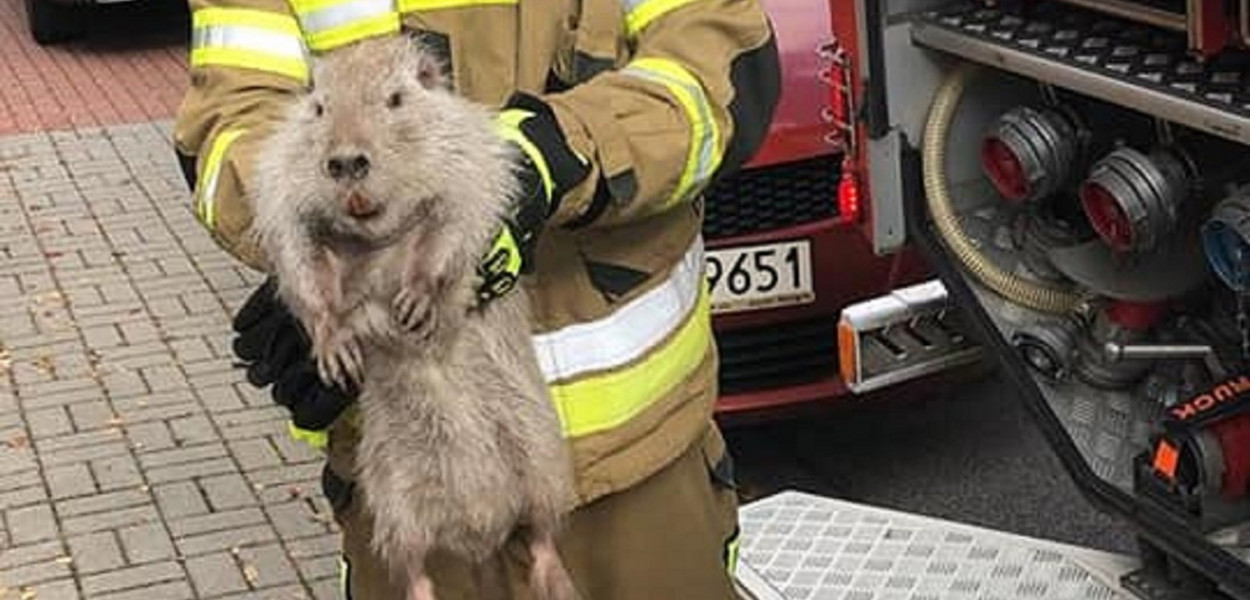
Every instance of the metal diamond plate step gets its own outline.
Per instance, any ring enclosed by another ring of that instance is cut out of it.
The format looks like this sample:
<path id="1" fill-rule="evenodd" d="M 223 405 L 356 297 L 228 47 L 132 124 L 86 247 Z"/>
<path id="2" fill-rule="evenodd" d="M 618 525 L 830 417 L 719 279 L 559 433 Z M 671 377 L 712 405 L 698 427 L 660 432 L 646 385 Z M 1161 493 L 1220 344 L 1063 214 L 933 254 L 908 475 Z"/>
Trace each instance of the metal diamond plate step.
<path id="1" fill-rule="evenodd" d="M 1029 13 L 1018 0 L 1006 0 L 990 7 L 976 0 L 958 0 L 937 10 L 920 13 L 913 22 L 912 36 L 915 43 L 1093 96 L 1242 143 L 1250 143 L 1250 54 L 1232 51 L 1204 64 L 1187 55 L 1185 34 L 1153 28 L 1065 5 L 1041 2 Z"/>
<path id="2" fill-rule="evenodd" d="M 1132 559 L 951 522 L 792 491 L 788 491 L 748 504 L 741 508 L 742 539 L 738 575 L 740 583 L 753 600 L 1130 600 L 1116 584 L 1120 575 L 1136 567 Z"/>

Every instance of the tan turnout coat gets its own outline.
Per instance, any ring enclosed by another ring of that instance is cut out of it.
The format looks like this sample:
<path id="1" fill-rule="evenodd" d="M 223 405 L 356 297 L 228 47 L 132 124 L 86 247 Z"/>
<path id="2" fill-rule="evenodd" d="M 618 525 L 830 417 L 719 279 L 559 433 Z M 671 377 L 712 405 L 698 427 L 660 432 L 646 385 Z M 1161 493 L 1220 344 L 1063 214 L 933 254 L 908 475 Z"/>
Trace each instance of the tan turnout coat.
<path id="1" fill-rule="evenodd" d="M 534 341 L 574 456 L 579 501 L 588 502 L 641 481 L 683 454 L 707 429 L 716 396 L 716 357 L 703 272 L 700 192 L 714 176 L 736 169 L 755 152 L 767 127 L 778 92 L 777 56 L 770 26 L 760 5 L 748 0 L 191 0 L 194 27 L 190 87 L 176 118 L 175 141 L 189 178 L 196 180 L 196 212 L 224 249 L 261 270 L 265 263 L 245 238 L 251 215 L 246 195 L 256 144 L 292 92 L 307 84 L 309 57 L 368 35 L 391 35 L 400 29 L 420 35 L 441 50 L 458 93 L 497 106 L 518 90 L 538 96 L 550 106 L 570 147 L 591 164 L 591 174 L 569 192 L 539 239 L 534 274 L 521 280 L 535 307 Z"/>

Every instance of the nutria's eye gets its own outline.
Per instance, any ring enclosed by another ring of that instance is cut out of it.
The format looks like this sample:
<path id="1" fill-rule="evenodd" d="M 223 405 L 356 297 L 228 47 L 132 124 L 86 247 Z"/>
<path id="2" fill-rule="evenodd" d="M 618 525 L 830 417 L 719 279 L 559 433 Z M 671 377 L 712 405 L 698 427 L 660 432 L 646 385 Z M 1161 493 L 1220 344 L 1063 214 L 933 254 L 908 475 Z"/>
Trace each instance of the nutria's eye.
<path id="1" fill-rule="evenodd" d="M 317 117 L 321 117 L 324 112 L 324 105 L 320 102 L 315 102 L 313 107 L 314 115 Z"/>
<path id="2" fill-rule="evenodd" d="M 403 98 L 401 92 L 396 91 L 390 94 L 386 102 L 387 107 L 392 109 L 397 108 L 402 104 Z"/>

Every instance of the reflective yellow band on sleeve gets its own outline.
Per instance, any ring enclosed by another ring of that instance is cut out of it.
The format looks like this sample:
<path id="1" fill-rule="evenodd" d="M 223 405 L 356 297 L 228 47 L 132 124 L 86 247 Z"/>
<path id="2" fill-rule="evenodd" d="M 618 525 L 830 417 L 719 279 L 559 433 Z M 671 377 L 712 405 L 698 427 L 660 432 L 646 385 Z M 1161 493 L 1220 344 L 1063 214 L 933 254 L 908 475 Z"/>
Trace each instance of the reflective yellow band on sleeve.
<path id="1" fill-rule="evenodd" d="M 289 435 L 295 440 L 307 444 L 311 447 L 318 450 L 325 449 L 328 445 L 328 433 L 325 431 L 315 431 L 298 428 L 294 423 L 289 421 L 288 426 Z"/>
<path id="2" fill-rule="evenodd" d="M 658 58 L 642 58 L 633 61 L 624 68 L 622 72 L 663 85 L 684 109 L 690 127 L 687 160 L 676 187 L 670 198 L 670 204 L 684 201 L 706 184 L 719 166 L 721 159 L 721 135 L 703 86 L 689 71 L 675 61 Z"/>
<path id="3" fill-rule="evenodd" d="M 402 13 L 421 11 L 443 10 L 478 6 L 501 5 L 516 5 L 519 0 L 399 0 L 399 8 Z"/>
<path id="4" fill-rule="evenodd" d="M 190 51 L 190 67 L 222 66 L 260 70 L 281 75 L 305 82 L 309 74 L 308 50 L 304 45 L 298 23 L 290 16 L 261 10 L 224 8 L 202 8 L 193 12 Z"/>
<path id="5" fill-rule="evenodd" d="M 623 0 L 623 7 L 625 14 L 626 33 L 631 38 L 637 37 L 649 24 L 669 12 L 696 0 Z"/>
<path id="6" fill-rule="evenodd" d="M 624 423 L 653 405 L 698 369 L 712 345 L 710 305 L 703 266 L 702 239 L 696 238 L 689 251 L 666 280 L 603 319 L 571 325 L 556 331 L 534 335 L 535 349 L 566 437 L 576 438 L 611 429 Z"/>
<path id="7" fill-rule="evenodd" d="M 245 132 L 240 129 L 230 129 L 222 132 L 213 141 L 206 159 L 199 182 L 196 187 L 195 202 L 196 216 L 210 231 L 215 229 L 217 217 L 216 210 L 216 195 L 224 158 L 229 148 L 236 139 Z"/>
<path id="8" fill-rule="evenodd" d="M 292 5 L 296 13 L 308 44 L 313 51 L 322 52 L 371 37 L 396 33 L 400 30 L 400 19 L 393 0 L 292 0 Z"/>
<path id="9" fill-rule="evenodd" d="M 549 165 L 541 152 L 520 130 L 521 123 L 533 114 L 519 109 L 507 109 L 499 113 L 496 119 L 498 131 L 502 137 L 517 144 L 533 163 L 541 178 L 547 198 L 551 200 L 555 184 Z"/>

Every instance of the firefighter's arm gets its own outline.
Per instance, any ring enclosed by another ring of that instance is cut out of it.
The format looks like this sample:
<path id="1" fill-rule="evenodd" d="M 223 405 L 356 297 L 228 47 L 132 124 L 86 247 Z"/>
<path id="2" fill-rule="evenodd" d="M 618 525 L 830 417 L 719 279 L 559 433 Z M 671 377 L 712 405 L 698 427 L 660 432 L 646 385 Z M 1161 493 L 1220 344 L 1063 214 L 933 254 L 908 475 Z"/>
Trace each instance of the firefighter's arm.
<path id="1" fill-rule="evenodd" d="M 190 84 L 175 119 L 174 142 L 193 192 L 196 215 L 222 248 L 254 268 L 263 269 L 263 259 L 246 234 L 252 215 L 246 196 L 252 159 L 269 125 L 279 119 L 292 94 L 308 82 L 309 64 L 296 20 L 286 0 L 190 0 L 193 33 L 189 59 Z"/>
<path id="2" fill-rule="evenodd" d="M 759 2 L 742 0 L 627 0 L 622 25 L 634 50 L 632 60 L 622 68 L 605 71 L 566 91 L 539 96 L 516 95 L 505 111 L 530 144 L 526 148 L 551 196 L 550 221 L 559 225 L 589 226 L 637 219 L 687 203 L 719 173 L 733 172 L 751 157 L 762 142 L 776 105 L 780 84 L 779 63 L 773 32 Z"/>

